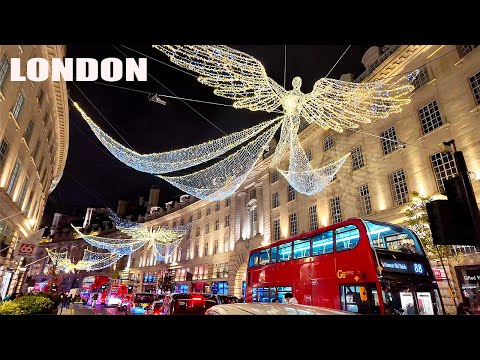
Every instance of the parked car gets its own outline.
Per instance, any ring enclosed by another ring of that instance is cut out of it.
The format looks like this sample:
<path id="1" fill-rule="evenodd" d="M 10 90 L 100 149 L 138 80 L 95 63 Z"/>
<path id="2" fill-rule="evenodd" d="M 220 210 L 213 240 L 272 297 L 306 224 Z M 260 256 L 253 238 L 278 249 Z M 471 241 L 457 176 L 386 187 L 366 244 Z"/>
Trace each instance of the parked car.
<path id="1" fill-rule="evenodd" d="M 128 305 L 131 305 L 131 303 L 133 299 L 133 294 L 124 294 L 120 302 L 118 303 L 117 308 L 120 311 L 124 311 L 126 310 Z"/>
<path id="2" fill-rule="evenodd" d="M 155 295 L 155 300 L 152 305 L 152 315 L 160 315 L 161 313 L 161 309 L 166 295 L 165 294 Z"/>
<path id="3" fill-rule="evenodd" d="M 206 307 L 207 309 L 215 305 L 222 304 L 237 303 L 242 302 L 237 297 L 232 295 L 216 294 L 205 293 L 203 294 L 206 300 Z"/>
<path id="4" fill-rule="evenodd" d="M 207 302 L 203 293 L 173 293 L 165 296 L 160 312 L 161 315 L 199 315 L 204 314 L 207 308 L 206 306 Z"/>
<path id="5" fill-rule="evenodd" d="M 271 303 L 233 303 L 229 304 L 221 304 L 213 306 L 204 313 L 207 315 L 358 315 L 355 313 L 315 306 L 295 304 Z"/>
<path id="6" fill-rule="evenodd" d="M 135 293 L 131 302 L 131 303 L 127 304 L 127 314 L 132 315 L 145 315 L 150 314 L 152 309 L 152 305 L 155 299 L 155 295 L 152 293 Z"/>

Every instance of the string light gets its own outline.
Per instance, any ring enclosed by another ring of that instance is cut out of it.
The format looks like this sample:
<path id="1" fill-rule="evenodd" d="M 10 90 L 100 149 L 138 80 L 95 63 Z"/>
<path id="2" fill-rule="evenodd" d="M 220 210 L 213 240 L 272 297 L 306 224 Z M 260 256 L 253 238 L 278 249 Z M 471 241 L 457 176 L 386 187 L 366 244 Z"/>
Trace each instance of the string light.
<path id="1" fill-rule="evenodd" d="M 288 91 L 268 77 L 262 64 L 252 56 L 223 45 L 152 45 L 157 49 L 166 54 L 173 63 L 198 73 L 200 82 L 213 88 L 216 95 L 234 100 L 233 107 L 252 110 L 271 112 L 282 106 L 284 115 L 253 127 L 203 144 L 164 153 L 140 154 L 119 144 L 99 128 L 75 102 L 74 105 L 99 139 L 116 158 L 135 169 L 153 174 L 191 195 L 207 201 L 215 201 L 227 198 L 236 191 L 251 172 L 277 130 L 281 126 L 280 138 L 271 165 L 278 168 L 284 155 L 290 152 L 288 171 L 278 169 L 291 185 L 300 193 L 312 195 L 323 190 L 332 179 L 350 154 L 344 156 L 332 164 L 316 169 L 312 168 L 300 144 L 298 133 L 301 117 L 311 124 L 339 132 L 360 127 L 358 123 L 367 123 L 376 118 L 387 118 L 390 114 L 400 112 L 402 106 L 411 102 L 407 95 L 415 88 L 411 83 L 418 74 L 418 69 L 390 84 L 380 81 L 356 83 L 326 78 L 322 78 L 316 82 L 312 92 L 305 94 L 301 91 L 302 79 L 296 76 L 292 82 L 293 90 Z M 165 176 L 161 174 L 192 167 L 213 159 L 244 143 L 255 136 L 256 138 L 228 157 L 207 168 L 188 175 L 178 176 Z M 135 237 L 147 238 L 146 229 L 135 228 Z"/>
<path id="2" fill-rule="evenodd" d="M 97 125 L 93 121 L 80 107 L 76 102 L 72 102 L 74 106 L 91 128 L 95 135 L 110 152 L 119 160 L 136 170 L 153 174 L 161 174 L 184 169 L 200 164 L 215 158 L 225 153 L 250 139 L 278 121 L 278 119 L 267 121 L 253 127 L 225 136 L 221 138 L 190 147 L 162 153 L 140 154 L 120 144 L 108 135 Z"/>
<path id="3" fill-rule="evenodd" d="M 83 258 L 75 265 L 75 269 L 80 270 L 93 271 L 98 270 L 109 267 L 114 264 L 124 256 L 123 254 L 114 253 L 110 252 L 102 253 L 95 252 L 85 249 Z"/>

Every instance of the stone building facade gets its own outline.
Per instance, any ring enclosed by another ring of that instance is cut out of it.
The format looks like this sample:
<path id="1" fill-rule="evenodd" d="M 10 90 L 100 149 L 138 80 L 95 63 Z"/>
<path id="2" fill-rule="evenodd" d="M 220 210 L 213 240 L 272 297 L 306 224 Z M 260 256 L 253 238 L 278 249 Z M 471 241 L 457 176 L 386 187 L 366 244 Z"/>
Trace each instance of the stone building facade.
<path id="1" fill-rule="evenodd" d="M 13 259 L 13 252 L 19 238 L 28 236 L 37 230 L 42 217 L 48 195 L 54 190 L 62 176 L 68 151 L 69 137 L 68 97 L 65 81 L 53 82 L 48 80 L 43 82 L 34 82 L 27 80 L 23 82 L 10 80 L 11 58 L 20 58 L 21 65 L 20 74 L 25 76 L 27 60 L 34 57 L 51 58 L 64 58 L 66 51 L 65 45 L 0 45 L 0 243 L 0 297 L 19 290 L 26 270 L 21 266 L 24 259 Z"/>

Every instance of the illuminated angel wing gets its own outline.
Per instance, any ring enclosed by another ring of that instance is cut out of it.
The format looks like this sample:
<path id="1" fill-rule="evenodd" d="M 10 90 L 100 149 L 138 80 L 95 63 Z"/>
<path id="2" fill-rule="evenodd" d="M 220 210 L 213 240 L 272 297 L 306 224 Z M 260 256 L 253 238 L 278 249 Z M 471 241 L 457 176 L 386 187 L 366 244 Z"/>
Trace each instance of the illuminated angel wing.
<path id="1" fill-rule="evenodd" d="M 280 99 L 285 93 L 285 89 L 267 76 L 265 69 L 261 63 L 253 57 L 240 51 L 221 45 L 152 45 L 157 49 L 168 55 L 172 62 L 182 67 L 200 74 L 198 79 L 201 83 L 215 88 L 214 93 L 219 96 L 235 100 L 233 107 L 238 108 L 244 108 L 254 111 L 264 111 L 271 112 L 281 105 Z"/>
<path id="2" fill-rule="evenodd" d="M 358 128 L 358 123 L 370 123 L 373 118 L 384 118 L 393 113 L 401 112 L 401 106 L 409 103 L 411 99 L 406 96 L 415 88 L 409 83 L 419 74 L 417 70 L 391 84 L 379 81 L 363 83 L 348 82 L 326 78 L 322 78 L 315 83 L 313 91 L 305 96 L 302 102 L 301 115 L 310 123 L 314 123 L 325 129 L 331 128 L 339 132 L 346 128 Z"/>

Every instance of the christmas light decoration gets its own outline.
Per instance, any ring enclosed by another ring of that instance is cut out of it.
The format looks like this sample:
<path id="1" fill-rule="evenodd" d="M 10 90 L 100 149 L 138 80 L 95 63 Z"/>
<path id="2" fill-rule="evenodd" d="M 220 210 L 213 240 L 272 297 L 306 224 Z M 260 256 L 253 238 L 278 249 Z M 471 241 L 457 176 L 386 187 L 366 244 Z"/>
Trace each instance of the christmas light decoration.
<path id="1" fill-rule="evenodd" d="M 296 76 L 292 82 L 293 89 L 288 91 L 267 76 L 265 68 L 258 60 L 249 55 L 222 45 L 152 45 L 168 56 L 172 62 L 199 74 L 198 81 L 213 88 L 216 95 L 234 100 L 233 107 L 255 111 L 282 112 L 283 116 L 203 144 L 168 152 L 142 155 L 119 144 L 99 128 L 75 102 L 74 105 L 99 139 L 113 155 L 126 164 L 140 171 L 154 174 L 185 192 L 203 200 L 212 201 L 224 199 L 234 193 L 251 172 L 277 130 L 281 126 L 280 138 L 271 165 L 278 168 L 283 157 L 290 152 L 288 170 L 278 170 L 298 192 L 311 195 L 323 190 L 332 179 L 350 154 L 346 154 L 332 164 L 316 169 L 312 169 L 297 135 L 301 118 L 309 123 L 339 132 L 360 127 L 358 123 L 370 123 L 371 119 L 384 118 L 401 111 L 401 107 L 411 101 L 407 96 L 414 88 L 411 83 L 418 74 L 417 70 L 391 84 L 380 81 L 356 83 L 326 78 L 322 78 L 315 83 L 312 92 L 305 94 L 301 91 L 302 79 Z M 213 159 L 246 142 L 255 138 L 225 159 L 207 168 L 188 175 L 178 176 L 166 176 L 161 174 L 192 167 Z M 146 229 L 135 229 L 135 237 L 147 237 Z"/>
<path id="2" fill-rule="evenodd" d="M 67 273 L 73 271 L 75 268 L 74 264 L 72 263 L 68 257 L 68 251 L 67 251 L 60 253 L 57 252 L 49 249 L 50 248 L 45 248 L 49 257 L 52 261 L 58 271 L 64 272 Z"/>
<path id="3" fill-rule="evenodd" d="M 111 252 L 101 253 L 95 252 L 85 249 L 83 258 L 75 265 L 75 269 L 80 270 L 93 271 L 102 269 L 110 266 L 114 264 L 121 258 L 125 255 Z"/>
<path id="4" fill-rule="evenodd" d="M 99 127 L 93 121 L 80 107 L 75 101 L 73 104 L 90 127 L 96 136 L 109 151 L 118 159 L 127 165 L 139 171 L 155 174 L 162 174 L 184 169 L 200 164 L 220 156 L 258 134 L 279 120 L 280 119 L 276 119 L 264 122 L 251 128 L 228 135 L 218 139 L 194 146 L 177 150 L 162 153 L 140 154 L 122 145 L 109 136 Z"/>

